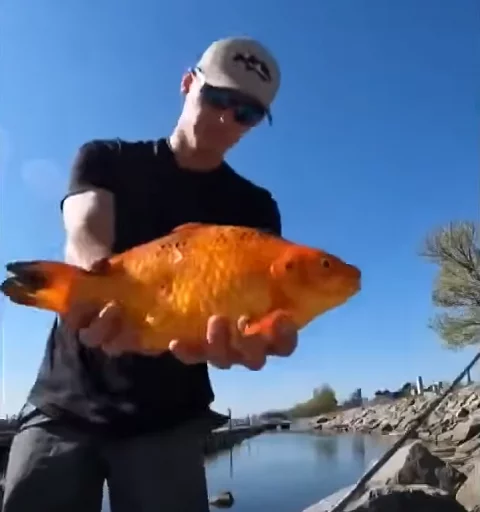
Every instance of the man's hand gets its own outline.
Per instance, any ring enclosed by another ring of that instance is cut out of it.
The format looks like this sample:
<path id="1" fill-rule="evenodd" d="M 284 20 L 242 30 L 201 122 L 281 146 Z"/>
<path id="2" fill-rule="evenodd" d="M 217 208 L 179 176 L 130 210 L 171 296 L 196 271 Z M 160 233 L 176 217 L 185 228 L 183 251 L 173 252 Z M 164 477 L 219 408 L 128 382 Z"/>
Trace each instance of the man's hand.
<path id="1" fill-rule="evenodd" d="M 194 364 L 202 362 L 208 362 L 219 369 L 229 369 L 235 364 L 242 365 L 251 370 L 260 370 L 265 366 L 267 355 L 274 355 L 284 357 L 290 356 L 296 348 L 298 339 L 296 328 L 287 317 L 277 314 L 269 325 L 269 329 L 249 334 L 244 334 L 248 327 L 248 322 L 246 318 L 240 318 L 237 327 L 241 336 L 239 341 L 234 341 L 236 337 L 230 332 L 228 319 L 216 316 L 210 318 L 207 327 L 206 338 L 204 342 L 194 347 L 179 340 L 172 341 L 170 345 L 171 352 L 181 361 L 186 364 Z"/>
<path id="2" fill-rule="evenodd" d="M 67 315 L 61 318 L 65 325 L 74 331 L 78 331 L 78 335 L 81 342 L 85 345 L 91 347 L 98 347 L 111 356 L 120 355 L 121 353 L 135 351 L 139 345 L 138 338 L 138 333 L 125 320 L 121 308 L 112 302 L 107 304 L 100 312 L 88 305 L 76 304 Z"/>
<path id="3" fill-rule="evenodd" d="M 205 339 L 193 346 L 181 340 L 172 340 L 169 349 L 174 356 L 186 365 L 207 362 L 220 369 L 228 369 L 235 365 L 241 365 L 252 370 L 259 370 L 263 368 L 269 355 L 289 357 L 297 347 L 297 331 L 287 317 L 275 314 L 267 324 L 268 329 L 261 328 L 248 334 L 249 325 L 246 318 L 240 318 L 237 325 L 240 336 L 232 336 L 227 318 L 212 316 L 207 323 Z M 90 306 L 79 304 L 72 308 L 71 312 L 61 320 L 73 330 L 78 330 L 80 341 L 87 346 L 100 348 L 108 354 L 114 356 L 126 352 L 137 352 L 139 346 L 138 333 L 125 321 L 120 307 L 110 302 L 99 313 Z"/>
<path id="4" fill-rule="evenodd" d="M 125 320 L 120 307 L 112 302 L 104 306 L 100 312 L 96 307 L 89 304 L 78 303 L 73 305 L 68 314 L 62 317 L 63 323 L 73 331 L 78 331 L 80 341 L 85 345 L 91 347 L 99 347 L 108 354 L 114 356 L 139 346 L 137 333 Z M 100 258 L 88 267 L 90 271 L 102 273 L 106 271 L 106 267 L 109 263 L 107 258 Z"/>

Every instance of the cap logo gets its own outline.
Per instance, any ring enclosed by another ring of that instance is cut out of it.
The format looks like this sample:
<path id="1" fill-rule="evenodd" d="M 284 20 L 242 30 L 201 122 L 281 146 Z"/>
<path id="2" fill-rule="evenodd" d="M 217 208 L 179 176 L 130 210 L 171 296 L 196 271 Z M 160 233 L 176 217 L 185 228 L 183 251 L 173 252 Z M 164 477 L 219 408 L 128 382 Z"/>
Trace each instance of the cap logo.
<path id="1" fill-rule="evenodd" d="M 233 62 L 236 64 L 239 63 L 243 63 L 244 67 L 247 72 L 253 72 L 264 82 L 271 82 L 272 80 L 271 73 L 266 63 L 258 58 L 254 55 L 249 53 L 236 53 L 233 58 Z"/>

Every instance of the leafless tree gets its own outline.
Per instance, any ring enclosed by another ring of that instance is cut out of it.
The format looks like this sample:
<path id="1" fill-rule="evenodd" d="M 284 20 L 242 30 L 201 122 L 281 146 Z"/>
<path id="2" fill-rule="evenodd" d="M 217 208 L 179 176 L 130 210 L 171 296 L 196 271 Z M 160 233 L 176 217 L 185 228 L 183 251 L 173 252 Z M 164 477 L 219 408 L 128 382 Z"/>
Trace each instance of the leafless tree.
<path id="1" fill-rule="evenodd" d="M 439 335 L 447 347 L 454 349 L 476 344 L 480 342 L 480 249 L 478 237 L 478 226 L 472 222 L 457 222 L 435 230 L 427 236 L 421 255 L 433 263 L 438 267 L 438 273 L 435 280 L 432 298 L 434 305 L 444 310 L 433 318 L 430 325 Z"/>

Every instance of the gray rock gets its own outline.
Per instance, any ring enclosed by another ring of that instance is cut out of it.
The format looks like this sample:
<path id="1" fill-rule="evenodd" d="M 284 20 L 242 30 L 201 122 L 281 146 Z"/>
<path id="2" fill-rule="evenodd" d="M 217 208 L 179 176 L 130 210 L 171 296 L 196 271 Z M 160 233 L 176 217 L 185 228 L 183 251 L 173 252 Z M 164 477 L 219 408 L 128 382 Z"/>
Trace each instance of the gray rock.
<path id="1" fill-rule="evenodd" d="M 466 480 L 457 492 L 456 497 L 457 501 L 463 505 L 468 511 L 473 510 L 476 506 L 480 508 L 480 458 L 477 458 L 472 465 L 473 466 Z"/>
<path id="2" fill-rule="evenodd" d="M 394 484 L 412 485 L 417 484 L 423 484 L 441 489 L 453 496 L 466 479 L 465 475 L 430 452 L 426 446 L 420 441 L 414 441 L 398 450 L 391 458 L 371 479 L 369 486 L 376 486 Z"/>
<path id="3" fill-rule="evenodd" d="M 380 431 L 383 433 L 388 433 L 393 431 L 394 429 L 394 428 L 390 422 L 386 420 L 382 422 L 381 423 L 379 426 Z"/>
<path id="4" fill-rule="evenodd" d="M 337 430 L 360 431 L 364 432 L 376 430 L 382 432 L 382 426 L 388 424 L 392 426 L 395 433 L 402 433 L 407 430 L 418 414 L 425 410 L 432 402 L 437 397 L 428 393 L 423 396 L 411 397 L 396 400 L 377 403 L 361 408 L 361 407 L 339 412 L 335 418 L 323 423 L 323 430 Z M 456 442 L 461 442 L 466 440 L 465 436 L 472 436 L 476 426 L 473 431 L 465 433 L 466 424 L 454 431 L 455 426 L 480 413 L 480 385 L 471 385 L 455 391 L 440 404 L 427 419 L 421 430 L 423 439 L 438 439 L 442 442 L 452 440 Z M 390 427 L 386 427 L 384 433 L 390 433 Z"/>
<path id="5" fill-rule="evenodd" d="M 431 446 L 427 446 L 431 453 L 436 456 L 443 460 L 456 454 L 456 450 L 454 446 L 435 446 L 429 445 Z"/>
<path id="6" fill-rule="evenodd" d="M 438 436 L 438 439 L 442 441 L 448 441 L 455 444 L 462 444 L 479 434 L 480 434 L 480 415 L 477 411 L 464 420 L 459 420 L 452 429 L 445 432 Z"/>
<path id="7" fill-rule="evenodd" d="M 468 476 L 473 470 L 475 466 L 475 462 L 471 459 L 467 459 L 467 461 L 463 464 L 458 466 L 458 469 L 463 473 Z"/>
<path id="8" fill-rule="evenodd" d="M 442 490 L 423 485 L 413 485 L 407 486 L 391 485 L 371 488 L 357 500 L 347 505 L 345 512 L 467 512 L 465 508 L 450 495 Z M 351 488 L 347 488 L 332 495 L 318 503 L 304 510 L 303 512 L 329 512 L 332 508 Z"/>
<path id="9" fill-rule="evenodd" d="M 474 384 L 455 390 L 443 401 L 418 430 L 415 441 L 400 450 L 390 460 L 373 478 L 369 485 L 370 490 L 374 485 L 377 489 L 387 486 L 390 490 L 392 485 L 426 485 L 440 489 L 452 498 L 457 496 L 459 501 L 470 512 L 480 512 L 480 385 Z M 336 417 L 323 424 L 324 430 L 338 431 L 343 430 L 367 432 L 383 434 L 400 434 L 406 431 L 419 414 L 432 403 L 436 396 L 426 395 L 396 400 L 377 401 L 363 408 L 357 408 L 337 413 Z"/>
<path id="10" fill-rule="evenodd" d="M 335 492 L 323 499 L 317 503 L 310 506 L 301 512 L 327 512 L 355 486 L 351 485 L 338 490 Z"/>
<path id="11" fill-rule="evenodd" d="M 476 396 L 474 400 L 472 400 L 470 404 L 468 406 L 469 411 L 472 412 L 477 410 L 480 406 L 480 397 Z"/>
<path id="12" fill-rule="evenodd" d="M 234 505 L 235 501 L 233 494 L 229 491 L 225 491 L 219 495 L 209 500 L 209 505 L 218 508 L 230 508 Z"/>
<path id="13" fill-rule="evenodd" d="M 436 436 L 433 436 L 431 432 L 427 431 L 418 431 L 417 436 L 420 439 L 426 442 L 429 442 L 433 440 L 434 438 L 436 441 Z"/>
<path id="14" fill-rule="evenodd" d="M 478 413 L 472 415 L 465 421 L 456 425 L 452 431 L 452 441 L 456 443 L 463 443 L 480 434 L 480 416 Z"/>
<path id="15" fill-rule="evenodd" d="M 447 493 L 435 488 L 424 485 L 412 485 L 408 486 L 395 486 L 381 487 L 372 489 L 350 507 L 346 510 L 350 512 L 466 512 L 465 508 Z"/>

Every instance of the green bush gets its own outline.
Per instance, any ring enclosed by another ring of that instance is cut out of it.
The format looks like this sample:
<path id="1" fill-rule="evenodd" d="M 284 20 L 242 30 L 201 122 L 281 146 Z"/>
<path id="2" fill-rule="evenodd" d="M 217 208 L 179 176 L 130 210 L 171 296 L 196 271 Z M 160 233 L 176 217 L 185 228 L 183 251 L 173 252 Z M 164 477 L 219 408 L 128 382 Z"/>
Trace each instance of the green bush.
<path id="1" fill-rule="evenodd" d="M 291 417 L 302 418 L 311 417 L 335 411 L 337 409 L 338 405 L 335 392 L 329 385 L 325 384 L 318 389 L 314 390 L 313 397 L 307 401 L 299 403 L 290 409 L 289 413 Z"/>

